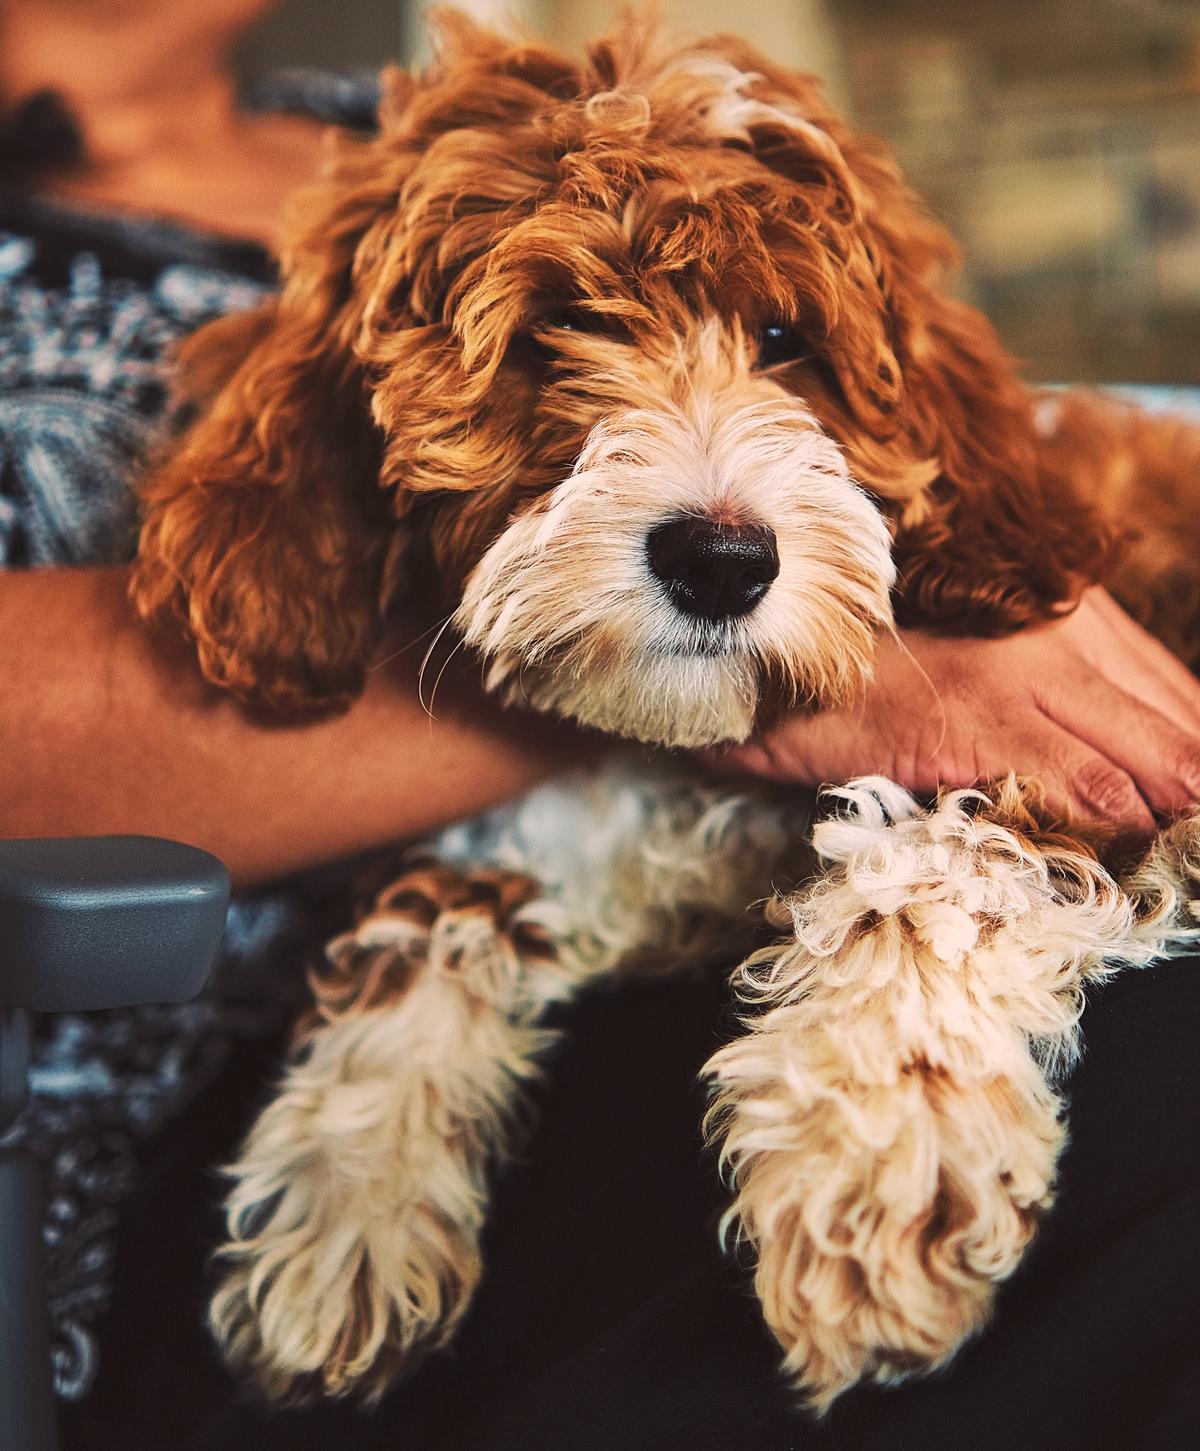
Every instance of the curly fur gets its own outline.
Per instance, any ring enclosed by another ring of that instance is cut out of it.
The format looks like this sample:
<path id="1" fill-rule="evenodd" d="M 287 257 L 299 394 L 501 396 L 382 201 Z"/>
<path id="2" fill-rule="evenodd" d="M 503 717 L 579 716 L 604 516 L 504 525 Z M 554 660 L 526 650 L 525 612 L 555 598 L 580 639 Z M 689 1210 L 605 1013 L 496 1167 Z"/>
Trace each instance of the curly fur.
<path id="1" fill-rule="evenodd" d="M 233 1364 L 254 1373 L 272 1396 L 296 1398 L 314 1384 L 335 1396 L 352 1386 L 368 1401 L 376 1398 L 401 1363 L 452 1334 L 478 1281 L 487 1166 L 510 1136 L 520 1087 L 537 1072 L 537 1059 L 552 1035 L 534 1025 L 528 998 L 540 1008 L 567 989 L 546 942 L 521 916 L 535 886 L 519 877 L 433 867 L 410 871 L 390 886 L 356 930 L 329 945 L 327 970 L 314 981 L 318 1013 L 301 1034 L 295 1062 L 244 1146 L 227 1206 L 230 1239 L 220 1252 L 229 1269 L 210 1309 L 211 1325 Z"/>
<path id="2" fill-rule="evenodd" d="M 1195 499 L 1200 431 L 1080 394 L 1040 400 L 1020 382 L 986 321 L 946 290 L 955 248 L 905 187 L 887 150 L 832 115 L 813 80 L 781 70 L 731 37 L 671 45 L 651 26 L 629 21 L 579 63 L 443 15 L 435 63 L 420 77 L 390 72 L 379 137 L 338 142 L 322 182 L 299 201 L 277 301 L 199 332 L 182 360 L 198 421 L 144 485 L 145 523 L 131 592 L 143 618 L 184 627 L 207 677 L 246 701 L 292 715 L 344 707 L 356 696 L 388 615 L 446 614 L 504 697 L 642 740 L 690 747 L 743 738 L 783 706 L 845 700 L 870 673 L 875 637 L 897 620 L 970 633 L 1009 631 L 1069 609 L 1099 579 L 1194 666 L 1200 616 Z M 940 1365 L 980 1326 L 1051 1202 L 1064 1130 L 1059 1082 L 1073 1059 L 1084 983 L 1194 937 L 1200 828 L 1192 816 L 1169 828 L 1132 875 L 1116 878 L 1099 843 L 1052 827 L 1029 790 L 1010 783 L 943 795 L 928 812 L 895 786 L 855 782 L 815 836 L 822 869 L 773 909 L 780 941 L 749 959 L 736 982 L 753 1016 L 708 1067 L 717 1091 L 709 1122 L 737 1194 L 726 1228 L 754 1251 L 759 1297 L 796 1385 L 821 1408 L 858 1379 L 890 1380 Z M 331 956 L 294 1060 L 231 1171 L 225 1280 L 211 1311 L 217 1338 L 271 1395 L 378 1394 L 391 1375 L 450 1334 L 473 1293 L 490 1168 L 502 1160 L 547 1035 L 544 1011 L 603 972 L 691 958 L 744 935 L 747 904 L 811 873 L 805 799 L 730 788 L 640 761 L 570 778 L 430 844 L 447 865 L 411 867 Z M 680 611 L 647 560 L 651 531 L 681 517 L 771 531 L 780 571 L 751 612 L 713 622 Z"/>
<path id="3" fill-rule="evenodd" d="M 717 1089 L 707 1125 L 737 1193 L 725 1223 L 757 1253 L 756 1284 L 768 1323 L 784 1347 L 786 1368 L 819 1410 L 862 1378 L 885 1382 L 944 1363 L 988 1318 L 995 1286 L 1014 1271 L 1053 1195 L 1058 1158 L 1066 1136 L 1058 1084 L 1075 1059 L 1085 984 L 1126 965 L 1142 965 L 1164 950 L 1181 875 L 1178 859 L 1159 863 L 1161 897 L 1140 921 L 1133 899 L 1078 839 L 1041 827 L 1036 802 L 1012 780 L 983 791 L 946 791 L 929 811 L 888 781 L 867 778 L 832 793 L 846 813 L 817 827 L 813 846 L 829 868 L 815 887 L 778 902 L 773 916 L 789 935 L 747 959 L 736 980 L 742 999 L 756 1010 L 744 1036 L 717 1052 L 705 1069 Z M 1200 817 L 1173 829 L 1192 857 L 1200 843 Z"/>
<path id="4" fill-rule="evenodd" d="M 794 692 L 832 699 L 864 668 L 854 622 L 878 623 L 893 567 L 877 544 L 885 521 L 895 537 L 898 615 L 965 631 L 1012 629 L 1063 608 L 1105 569 L 1107 527 L 1081 497 L 1069 472 L 1043 467 L 1032 403 L 984 319 L 943 290 L 954 246 L 904 187 L 887 152 L 830 113 L 813 81 L 779 69 L 728 37 L 674 47 L 638 24 L 593 47 L 583 65 L 442 16 L 438 60 L 418 81 L 392 72 L 378 139 L 340 141 L 324 180 L 298 202 L 280 297 L 240 332 L 219 324 L 197 335 L 185 360 L 202 392 L 227 379 L 178 451 L 150 478 L 133 598 L 145 618 L 183 621 L 209 677 L 242 697 L 291 713 L 344 706 L 358 687 L 398 577 L 389 564 L 416 533 L 422 565 L 407 581 L 454 606 L 512 517 L 541 510 L 582 458 L 627 429 L 631 402 L 662 419 L 639 434 L 696 433 L 697 410 L 711 408 L 702 382 L 680 418 L 678 376 L 709 372 L 713 400 L 744 396 L 791 415 L 797 453 L 783 449 L 753 503 L 788 527 L 785 473 L 828 490 L 830 449 L 814 454 L 795 424 L 805 412 L 845 457 L 831 471 L 870 492 L 882 520 L 837 545 L 845 559 L 848 637 L 811 640 L 801 660 L 786 617 L 727 651 L 728 710 L 709 719 L 708 739 L 734 738 L 754 722 L 760 672 L 777 668 Z M 794 361 L 757 371 L 746 341 L 774 319 L 803 339 Z M 616 722 L 610 694 L 600 723 L 658 740 L 662 718 L 641 719 L 634 701 Z M 494 617 L 485 634 L 504 675 L 523 638 L 497 640 Z M 565 557 L 557 580 L 562 595 L 586 587 L 584 567 Z M 593 632 L 558 673 L 605 649 L 604 632 Z M 552 703 L 589 718 L 593 710 L 552 692 Z M 734 362 L 712 378 L 714 351 Z M 862 515 L 846 482 L 844 513 Z"/>
<path id="5" fill-rule="evenodd" d="M 229 1361 L 275 1400 L 304 1400 L 316 1393 L 375 1401 L 393 1377 L 449 1338 L 468 1305 L 481 1272 L 479 1246 L 491 1170 L 504 1161 L 522 1115 L 523 1091 L 557 1034 L 544 1025 L 545 1013 L 599 975 L 620 968 L 645 970 L 746 943 L 755 922 L 746 905 L 776 871 L 807 819 L 806 798 L 751 790 L 737 795 L 671 768 L 655 775 L 618 758 L 599 773 L 577 774 L 536 790 L 518 805 L 448 831 L 429 847 L 437 859 L 412 866 L 382 892 L 355 929 L 329 944 L 326 965 L 313 979 L 316 1009 L 300 1029 L 289 1069 L 229 1170 L 223 1281 L 211 1305 L 210 1324 Z"/>

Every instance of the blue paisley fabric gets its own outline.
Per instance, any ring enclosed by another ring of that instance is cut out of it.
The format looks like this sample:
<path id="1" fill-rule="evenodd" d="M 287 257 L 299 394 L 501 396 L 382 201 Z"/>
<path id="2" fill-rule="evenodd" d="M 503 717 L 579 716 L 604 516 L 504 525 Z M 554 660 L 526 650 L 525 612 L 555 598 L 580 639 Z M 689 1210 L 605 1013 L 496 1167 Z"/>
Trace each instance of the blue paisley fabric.
<path id="1" fill-rule="evenodd" d="M 107 278 L 96 255 L 81 253 L 62 287 L 44 287 L 35 270 L 37 246 L 31 238 L 0 232 L 0 563 L 7 565 L 114 563 L 131 556 L 135 530 L 135 511 L 128 483 L 169 426 L 166 407 L 167 357 L 172 346 L 198 325 L 220 313 L 252 306 L 265 292 L 264 286 L 231 274 L 184 265 L 167 266 L 149 287 L 128 278 Z"/>
<path id="2" fill-rule="evenodd" d="M 137 518 L 130 482 L 177 425 L 168 398 L 171 351 L 187 334 L 211 318 L 255 305 L 270 290 L 271 267 L 259 249 L 202 237 L 169 224 L 85 215 L 0 190 L 0 568 L 117 563 L 132 556 Z M 45 1018 L 37 1027 L 30 1104 L 2 1142 L 27 1146 L 41 1158 L 49 1179 L 45 1222 L 55 1388 L 63 1399 L 82 1399 L 95 1381 L 98 1365 L 96 1327 L 111 1297 L 117 1216 L 139 1178 L 138 1165 L 173 1119 L 219 1072 L 238 1042 L 276 1033 L 294 1006 L 304 978 L 299 968 L 319 942 L 310 890 L 298 886 L 236 899 L 230 909 L 221 959 L 204 994 L 186 1005 Z M 376 99 L 373 80 L 352 84 L 316 77 L 316 112 L 337 120 L 337 105 L 349 106 L 349 124 L 362 125 Z M 304 105 L 304 77 L 291 77 L 276 101 L 293 109 Z"/>

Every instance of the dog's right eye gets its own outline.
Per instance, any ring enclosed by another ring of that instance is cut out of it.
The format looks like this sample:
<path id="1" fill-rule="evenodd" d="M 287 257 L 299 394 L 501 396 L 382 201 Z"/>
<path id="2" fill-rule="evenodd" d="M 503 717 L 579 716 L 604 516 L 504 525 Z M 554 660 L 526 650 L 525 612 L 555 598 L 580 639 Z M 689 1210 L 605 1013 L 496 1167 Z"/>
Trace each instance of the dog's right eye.
<path id="1" fill-rule="evenodd" d="M 538 325 L 536 331 L 550 333 L 562 331 L 580 333 L 597 333 L 605 330 L 603 319 L 595 314 L 577 309 L 570 309 L 548 315 Z"/>
<path id="2" fill-rule="evenodd" d="M 811 348 L 805 338 L 792 324 L 782 321 L 771 321 L 763 327 L 759 335 L 759 366 L 768 367 L 790 362 L 797 362 L 811 356 Z"/>

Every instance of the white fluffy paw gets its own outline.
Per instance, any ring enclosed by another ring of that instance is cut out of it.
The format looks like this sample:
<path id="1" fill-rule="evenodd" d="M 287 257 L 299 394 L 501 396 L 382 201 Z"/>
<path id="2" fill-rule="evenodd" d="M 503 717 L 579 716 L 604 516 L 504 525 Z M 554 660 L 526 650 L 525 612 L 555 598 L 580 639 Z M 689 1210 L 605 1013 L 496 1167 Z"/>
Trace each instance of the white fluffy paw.
<path id="1" fill-rule="evenodd" d="M 819 1411 L 860 1380 L 887 1382 L 937 1367 L 987 1322 L 996 1283 L 1014 1271 L 1049 1202 L 1063 1134 L 1055 1098 L 1031 1061 L 1022 1080 L 1003 1074 L 986 1081 L 962 1082 L 944 1068 L 914 1064 L 891 1083 L 854 1081 L 780 1009 L 711 1065 L 723 1085 L 718 1103 L 725 1160 L 738 1193 L 730 1217 L 756 1256 L 755 1286 L 768 1324 L 784 1350 L 784 1368 Z"/>
<path id="2" fill-rule="evenodd" d="M 738 989 L 757 1010 L 746 1035 L 718 1052 L 707 1067 L 716 1091 L 709 1123 L 737 1195 L 727 1220 L 757 1256 L 756 1288 L 793 1380 L 819 1410 L 859 1380 L 890 1381 L 942 1365 L 988 1318 L 996 1285 L 1015 1270 L 1050 1201 L 1064 1132 L 1053 1077 L 1072 1059 L 1084 981 L 1116 962 L 1146 959 L 1130 903 L 1087 847 L 1039 826 L 1029 804 L 1011 781 L 984 792 L 947 792 L 928 813 L 896 786 L 875 780 L 845 788 L 850 812 L 818 827 L 814 845 L 830 868 L 816 884 L 778 904 L 777 919 L 791 933 L 742 967 Z"/>
<path id="3" fill-rule="evenodd" d="M 302 1400 L 318 1394 L 376 1399 L 407 1362 L 446 1339 L 464 1312 L 478 1279 L 482 1186 L 462 1183 L 463 1167 L 448 1153 L 444 1167 L 434 1163 L 441 1144 L 404 1143 L 403 1105 L 387 1101 L 387 1085 L 374 1081 L 330 1083 L 309 1076 L 303 1065 L 290 1073 L 282 1092 L 260 1117 L 240 1159 L 230 1170 L 236 1184 L 227 1202 L 229 1241 L 217 1252 L 225 1273 L 210 1309 L 211 1326 L 230 1364 L 274 1400 Z M 332 1051 L 352 1055 L 357 1045 L 347 1042 Z"/>
<path id="4" fill-rule="evenodd" d="M 330 945 L 328 970 L 314 983 L 320 1007 L 275 1098 L 261 1114 L 230 1174 L 235 1183 L 226 1205 L 229 1240 L 217 1253 L 225 1274 L 209 1312 L 213 1332 L 230 1362 L 272 1399 L 304 1399 L 318 1394 L 376 1399 L 400 1370 L 450 1335 L 469 1304 L 480 1273 L 479 1238 L 486 1210 L 489 1162 L 504 1149 L 517 1096 L 548 1036 L 533 1022 L 539 1006 L 525 965 L 552 976 L 554 955 L 520 911 L 532 894 L 529 882 L 502 873 L 465 873 L 434 866 L 412 871 L 386 891 L 356 931 Z"/>

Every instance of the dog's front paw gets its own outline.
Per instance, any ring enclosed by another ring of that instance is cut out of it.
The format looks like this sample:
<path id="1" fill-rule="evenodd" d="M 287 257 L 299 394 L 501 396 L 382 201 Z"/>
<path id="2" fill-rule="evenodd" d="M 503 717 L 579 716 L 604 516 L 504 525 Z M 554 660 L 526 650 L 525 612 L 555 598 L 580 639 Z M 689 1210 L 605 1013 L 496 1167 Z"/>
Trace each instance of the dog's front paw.
<path id="1" fill-rule="evenodd" d="M 943 1365 L 988 1319 L 997 1285 L 1016 1269 L 1051 1199 L 1064 1132 L 1054 1079 L 1072 1060 L 1085 979 L 1145 956 L 1130 903 L 1089 850 L 1039 825 L 1015 784 L 1003 782 L 989 793 L 947 792 L 928 813 L 891 783 L 874 781 L 845 788 L 851 811 L 820 826 L 814 844 L 831 869 L 815 886 L 776 905 L 776 920 L 792 932 L 748 961 L 739 975 L 741 995 L 758 1009 L 744 1036 L 717 1053 L 706 1069 L 717 1091 L 709 1123 L 737 1196 L 727 1220 L 757 1257 L 756 1287 L 790 1375 L 818 1410 L 861 1379 L 887 1383 Z"/>
<path id="2" fill-rule="evenodd" d="M 403 1159 L 385 1122 L 393 1109 L 379 1093 L 365 1094 L 349 1085 L 316 1093 L 293 1080 L 259 1120 L 233 1173 L 236 1183 L 227 1205 L 230 1238 L 217 1254 L 224 1276 L 210 1307 L 211 1328 L 230 1366 L 272 1400 L 299 1402 L 322 1396 L 377 1400 L 396 1377 L 448 1337 L 468 1305 L 480 1272 L 476 1222 L 469 1213 L 461 1224 L 411 1192 L 423 1166 Z M 448 1179 L 456 1172 L 451 1159 L 442 1171 Z"/>
<path id="3" fill-rule="evenodd" d="M 784 1351 L 784 1368 L 816 1410 L 822 1412 L 859 1381 L 889 1383 L 939 1367 L 988 1322 L 996 1285 L 1015 1270 L 1049 1204 L 1063 1135 L 1056 1099 L 1031 1059 L 1023 1076 L 971 1081 L 929 1064 L 912 1064 L 892 1083 L 859 1077 L 852 1060 L 795 1023 L 784 1011 L 767 1017 L 747 1038 L 723 1051 L 710 1067 L 723 1083 L 718 1105 L 725 1158 L 738 1194 L 728 1220 L 756 1256 L 755 1287 L 767 1323 Z"/>
<path id="4" fill-rule="evenodd" d="M 376 1400 L 397 1375 L 448 1338 L 467 1309 L 481 1271 L 479 1240 L 486 1214 L 488 1166 L 507 1146 L 520 1091 L 552 1035 L 535 1023 L 542 1004 L 567 981 L 543 932 L 523 913 L 534 892 L 529 880 L 504 872 L 468 872 L 433 864 L 411 870 L 385 890 L 357 928 L 329 945 L 327 966 L 314 980 L 318 1006 L 276 1097 L 261 1114 L 230 1174 L 235 1183 L 227 1201 L 228 1241 L 217 1254 L 226 1275 L 211 1305 L 211 1327 L 228 1360 L 273 1399 L 304 1399 L 316 1395 Z"/>

